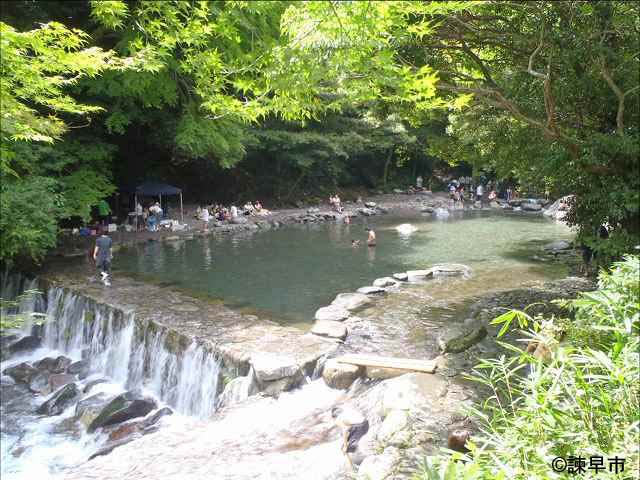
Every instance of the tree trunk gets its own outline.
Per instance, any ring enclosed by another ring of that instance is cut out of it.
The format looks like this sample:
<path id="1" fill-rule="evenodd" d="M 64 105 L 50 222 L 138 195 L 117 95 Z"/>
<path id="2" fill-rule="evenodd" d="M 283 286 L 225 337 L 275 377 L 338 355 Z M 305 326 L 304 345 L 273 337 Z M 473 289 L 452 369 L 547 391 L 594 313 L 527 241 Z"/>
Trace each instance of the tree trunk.
<path id="1" fill-rule="evenodd" d="M 389 169 L 390 164 L 393 157 L 393 148 L 389 149 L 389 153 L 385 162 L 384 170 L 383 175 L 383 184 L 384 188 L 386 188 L 387 184 Z"/>

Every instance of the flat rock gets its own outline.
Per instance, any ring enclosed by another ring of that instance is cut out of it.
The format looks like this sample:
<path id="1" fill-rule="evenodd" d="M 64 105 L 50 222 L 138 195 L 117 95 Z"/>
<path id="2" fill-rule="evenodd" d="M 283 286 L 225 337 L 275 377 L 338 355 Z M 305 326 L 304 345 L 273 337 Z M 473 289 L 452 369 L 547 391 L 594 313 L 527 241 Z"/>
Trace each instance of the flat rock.
<path id="1" fill-rule="evenodd" d="M 524 203 L 522 203 L 521 206 L 522 210 L 527 211 L 535 211 L 537 212 L 542 210 L 542 206 L 538 203 L 528 202 Z"/>
<path id="2" fill-rule="evenodd" d="M 371 303 L 371 299 L 364 294 L 360 293 L 342 293 L 337 295 L 331 305 L 334 305 L 345 309 L 350 311 L 354 311 L 359 309 Z"/>
<path id="3" fill-rule="evenodd" d="M 466 275 L 470 274 L 472 270 L 471 268 L 465 265 L 461 264 L 440 264 L 432 266 L 432 270 L 435 276 L 445 276 Z"/>
<path id="4" fill-rule="evenodd" d="M 329 321 L 338 322 L 346 320 L 350 314 L 349 310 L 339 306 L 333 304 L 328 306 L 318 309 L 315 314 L 315 319 L 318 321 Z"/>
<path id="5" fill-rule="evenodd" d="M 371 216 L 376 215 L 376 210 L 369 208 L 360 208 L 357 212 L 365 216 Z"/>
<path id="6" fill-rule="evenodd" d="M 358 289 L 357 290 L 358 293 L 361 293 L 367 295 L 371 295 L 382 294 L 387 293 L 385 289 L 381 287 L 370 286 L 366 286 Z"/>
<path id="7" fill-rule="evenodd" d="M 406 272 L 407 279 L 409 282 L 423 280 L 429 277 L 433 276 L 433 269 L 424 269 L 420 270 L 411 270 Z"/>
<path id="8" fill-rule="evenodd" d="M 387 380 L 381 384 L 384 390 L 380 407 L 380 413 L 382 417 L 386 417 L 392 410 L 405 410 L 410 411 L 419 408 L 438 410 L 440 407 L 440 402 L 446 392 L 447 386 L 447 381 L 439 375 L 423 373 L 411 373 Z"/>
<path id="9" fill-rule="evenodd" d="M 358 470 L 357 479 L 360 480 L 388 480 L 392 478 L 397 467 L 401 460 L 400 451 L 394 447 L 387 447 L 382 454 L 374 455 L 366 457 L 361 464 Z"/>
<path id="10" fill-rule="evenodd" d="M 557 251 L 562 250 L 566 250 L 571 249 L 571 243 L 565 240 L 559 240 L 549 243 L 544 246 L 544 250 Z"/>
<path id="11" fill-rule="evenodd" d="M 377 206 L 376 202 L 365 202 L 365 207 L 370 208 L 375 208 Z"/>
<path id="12" fill-rule="evenodd" d="M 482 325 L 469 331 L 465 331 L 446 337 L 439 339 L 439 345 L 443 353 L 459 353 L 466 350 L 482 340 L 487 334 L 486 328 Z"/>
<path id="13" fill-rule="evenodd" d="M 395 273 L 391 276 L 395 279 L 399 281 L 408 281 L 408 274 L 406 273 Z"/>
<path id="14" fill-rule="evenodd" d="M 380 287 L 384 288 L 385 287 L 394 286 L 398 284 L 398 281 L 393 278 L 389 277 L 383 277 L 377 279 L 373 281 L 373 286 L 376 287 Z"/>
<path id="15" fill-rule="evenodd" d="M 37 413 L 52 416 L 62 414 L 64 410 L 72 404 L 80 396 L 80 391 L 75 383 L 69 383 L 58 390 L 37 409 Z"/>
<path id="16" fill-rule="evenodd" d="M 337 321 L 325 320 L 317 320 L 311 329 L 311 333 L 321 336 L 326 337 L 339 339 L 344 340 L 348 334 L 347 327 L 342 323 Z"/>
<path id="17" fill-rule="evenodd" d="M 329 387 L 336 389 L 346 389 L 350 387 L 353 382 L 364 374 L 364 367 L 337 362 L 335 359 L 330 359 L 325 362 L 322 375 L 325 382 Z"/>
<path id="18" fill-rule="evenodd" d="M 255 375 L 260 382 L 272 381 L 294 376 L 300 371 L 300 367 L 293 357 L 284 355 L 261 353 L 256 353 L 251 356 L 250 362 L 254 369 Z"/>

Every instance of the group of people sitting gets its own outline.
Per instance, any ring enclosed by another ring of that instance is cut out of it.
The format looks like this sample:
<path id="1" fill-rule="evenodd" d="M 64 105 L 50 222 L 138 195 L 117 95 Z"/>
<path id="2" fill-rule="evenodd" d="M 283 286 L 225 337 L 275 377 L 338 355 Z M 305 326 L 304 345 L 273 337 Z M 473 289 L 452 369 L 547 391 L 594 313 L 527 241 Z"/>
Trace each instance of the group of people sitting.
<path id="1" fill-rule="evenodd" d="M 240 216 L 248 216 L 252 215 L 259 216 L 265 216 L 270 215 L 271 212 L 263 207 L 259 201 L 252 202 L 247 202 L 242 209 L 238 209 L 235 205 L 231 205 L 229 208 L 218 204 L 214 204 L 197 208 L 194 216 L 203 222 L 203 227 L 206 230 L 211 219 L 222 222 L 226 221 L 230 221 Z"/>

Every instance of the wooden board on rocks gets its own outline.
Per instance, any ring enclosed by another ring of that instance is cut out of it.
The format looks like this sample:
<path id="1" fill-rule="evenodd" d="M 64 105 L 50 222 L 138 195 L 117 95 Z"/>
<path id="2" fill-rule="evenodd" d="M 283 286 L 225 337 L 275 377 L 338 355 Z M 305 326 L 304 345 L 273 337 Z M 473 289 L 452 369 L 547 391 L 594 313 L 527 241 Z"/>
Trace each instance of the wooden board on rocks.
<path id="1" fill-rule="evenodd" d="M 427 373 L 434 373 L 437 367 L 437 360 L 421 360 L 405 358 L 386 357 L 362 354 L 348 354 L 335 358 L 336 362 L 368 367 L 376 367 Z"/>

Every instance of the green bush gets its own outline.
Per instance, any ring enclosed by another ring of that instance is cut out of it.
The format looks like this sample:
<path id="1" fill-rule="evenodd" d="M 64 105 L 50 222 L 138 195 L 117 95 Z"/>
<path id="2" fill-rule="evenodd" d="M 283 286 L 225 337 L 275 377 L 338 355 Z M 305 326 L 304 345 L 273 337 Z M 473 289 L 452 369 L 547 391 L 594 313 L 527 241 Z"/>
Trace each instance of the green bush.
<path id="1" fill-rule="evenodd" d="M 640 318 L 640 258 L 629 256 L 614 265 L 611 271 L 600 273 L 598 291 L 581 294 L 578 299 L 563 303 L 575 313 L 574 319 L 528 319 L 521 314 L 509 317 L 531 322 L 530 337 L 550 347 L 550 356 L 544 360 L 536 358 L 520 348 L 504 344 L 514 354 L 491 360 L 484 360 L 474 370 L 472 378 L 488 387 L 493 393 L 474 413 L 481 425 L 481 433 L 473 437 L 468 455 L 455 454 L 429 458 L 415 478 L 424 480 L 463 479 L 543 479 L 572 478 L 625 479 L 636 478 L 639 466 L 640 382 L 639 348 Z M 552 468 L 553 458 L 583 457 L 586 472 L 575 475 L 555 472 Z M 608 459 L 616 456 L 625 459 L 624 473 L 610 472 Z M 603 457 L 605 470 L 596 473 L 589 469 L 591 457 Z"/>

